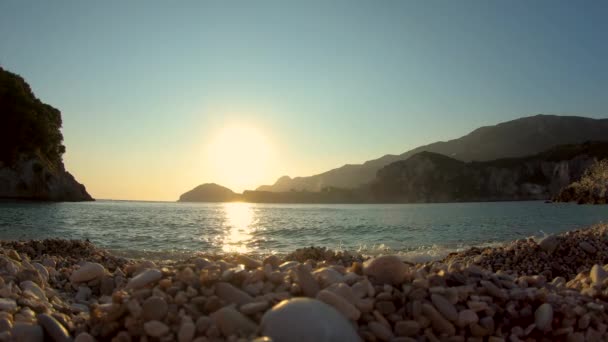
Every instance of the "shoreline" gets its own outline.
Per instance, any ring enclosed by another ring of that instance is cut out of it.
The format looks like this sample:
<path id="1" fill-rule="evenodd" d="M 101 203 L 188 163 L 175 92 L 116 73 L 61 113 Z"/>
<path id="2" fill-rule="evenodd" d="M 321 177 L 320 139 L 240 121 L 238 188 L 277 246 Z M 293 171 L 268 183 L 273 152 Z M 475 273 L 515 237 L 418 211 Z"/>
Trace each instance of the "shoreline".
<path id="1" fill-rule="evenodd" d="M 549 236 L 538 242 L 531 238 L 517 240 L 498 246 L 468 249 L 462 252 L 452 253 L 438 261 L 415 263 L 404 262 L 396 256 L 365 257 L 357 253 L 332 251 L 322 248 L 304 248 L 280 257 L 271 255 L 261 259 L 242 254 L 196 254 L 183 259 L 159 262 L 118 257 L 85 241 L 52 240 L 34 241 L 0 241 L 0 340 L 63 341 L 70 337 L 80 341 L 108 340 L 127 341 L 145 336 L 151 341 L 250 341 L 260 336 L 271 336 L 277 342 L 294 327 L 305 326 L 304 334 L 316 340 L 327 321 L 332 321 L 332 333 L 368 341 L 470 340 L 511 341 L 534 339 L 589 341 L 606 339 L 608 327 L 608 266 L 603 265 L 608 258 L 608 224 L 597 225 Z M 278 324 L 276 313 L 286 306 L 297 309 L 299 304 L 308 312 L 315 306 L 320 316 L 307 322 L 300 321 L 301 312 L 293 317 L 286 313 L 278 315 L 289 324 Z M 317 298 L 309 301 L 292 300 L 297 297 Z"/>

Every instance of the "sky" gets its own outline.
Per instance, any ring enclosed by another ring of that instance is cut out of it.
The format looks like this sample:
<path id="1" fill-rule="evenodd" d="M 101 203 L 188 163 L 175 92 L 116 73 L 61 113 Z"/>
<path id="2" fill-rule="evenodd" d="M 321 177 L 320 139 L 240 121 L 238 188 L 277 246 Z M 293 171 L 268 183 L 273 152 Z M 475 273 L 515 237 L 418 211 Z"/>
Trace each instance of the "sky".
<path id="1" fill-rule="evenodd" d="M 98 199 L 176 200 L 180 194 L 202 183 L 215 182 L 239 191 L 273 183 L 281 175 L 307 176 L 350 163 L 359 163 L 388 154 L 398 154 L 423 144 L 460 137 L 475 128 L 540 113 L 608 117 L 608 1 L 325 1 L 61 1 L 4 0 L 0 2 L 0 65 L 24 77 L 38 97 L 62 111 L 66 167 Z"/>

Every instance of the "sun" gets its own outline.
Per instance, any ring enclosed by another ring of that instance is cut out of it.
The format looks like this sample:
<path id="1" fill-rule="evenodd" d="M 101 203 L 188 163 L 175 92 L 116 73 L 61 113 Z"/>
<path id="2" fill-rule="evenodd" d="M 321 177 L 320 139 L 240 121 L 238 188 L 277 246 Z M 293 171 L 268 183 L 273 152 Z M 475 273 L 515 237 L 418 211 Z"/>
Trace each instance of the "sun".
<path id="1" fill-rule="evenodd" d="M 268 137 L 255 127 L 248 125 L 230 125 L 220 130 L 207 146 L 208 166 L 213 172 L 214 182 L 228 187 L 237 192 L 253 189 L 267 181 L 270 170 L 274 162 L 274 151 Z"/>

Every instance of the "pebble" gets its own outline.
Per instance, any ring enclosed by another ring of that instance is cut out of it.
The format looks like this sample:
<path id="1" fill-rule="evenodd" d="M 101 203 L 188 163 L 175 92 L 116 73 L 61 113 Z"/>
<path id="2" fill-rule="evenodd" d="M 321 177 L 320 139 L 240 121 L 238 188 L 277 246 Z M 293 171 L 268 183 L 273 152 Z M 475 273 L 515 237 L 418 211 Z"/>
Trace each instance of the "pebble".
<path id="1" fill-rule="evenodd" d="M 150 321 L 156 320 L 161 322 L 167 314 L 168 310 L 168 305 L 166 301 L 162 297 L 156 296 L 151 296 L 144 301 L 142 305 L 142 314 L 145 320 Z"/>
<path id="2" fill-rule="evenodd" d="M 58 342 L 67 342 L 71 341 L 69 334 L 65 327 L 60 323 L 53 317 L 49 315 L 45 314 L 38 314 L 37 319 L 39 324 L 43 327 L 47 334 L 53 341 Z"/>
<path id="3" fill-rule="evenodd" d="M 464 310 L 463 310 L 458 313 L 457 325 L 460 327 L 465 327 L 471 324 L 479 322 L 479 318 L 475 311 L 468 309 Z"/>
<path id="4" fill-rule="evenodd" d="M 545 331 L 550 329 L 553 318 L 553 309 L 550 303 L 544 303 L 538 307 L 534 314 L 536 327 L 541 331 Z"/>
<path id="5" fill-rule="evenodd" d="M 435 294 L 431 294 L 431 300 L 436 309 L 442 314 L 444 318 L 448 319 L 450 321 L 456 321 L 458 318 L 458 312 L 454 306 L 454 305 L 449 302 L 446 298 L 441 295 Z"/>
<path id="6" fill-rule="evenodd" d="M 347 301 L 342 297 L 328 290 L 322 290 L 317 294 L 317 299 L 325 303 L 330 305 L 336 309 L 341 313 L 347 318 L 354 321 L 358 320 L 361 314 L 359 310 L 353 305 Z"/>
<path id="7" fill-rule="evenodd" d="M 315 298 L 320 289 L 319 285 L 308 269 L 303 265 L 299 265 L 294 268 L 297 281 L 301 289 L 303 294 L 308 297 Z"/>
<path id="8" fill-rule="evenodd" d="M 236 335 L 240 334 L 249 335 L 257 330 L 257 324 L 236 310 L 231 305 L 220 309 L 212 314 L 211 318 L 219 328 L 223 335 L 227 337 L 232 335 Z"/>
<path id="9" fill-rule="evenodd" d="M 73 283 L 83 282 L 87 282 L 98 278 L 104 275 L 105 271 L 104 266 L 98 263 L 86 262 L 81 267 L 74 271 L 70 277 L 70 281 Z"/>
<path id="10" fill-rule="evenodd" d="M 273 342 L 288 342 L 294 340 L 294 336 L 298 336 L 298 341 L 307 342 L 359 341 L 361 340 L 357 333 L 349 321 L 332 307 L 316 299 L 304 298 L 293 298 L 295 299 L 285 300 L 277 304 L 263 315 L 261 323 L 261 330 L 262 334 L 271 338 Z"/>
<path id="11" fill-rule="evenodd" d="M 596 264 L 591 268 L 590 273 L 590 277 L 593 284 L 601 284 L 604 280 L 604 279 L 608 278 L 608 272 L 601 266 L 597 264 Z"/>
<path id="12" fill-rule="evenodd" d="M 95 340 L 93 336 L 86 332 L 82 332 L 75 338 L 74 342 L 95 342 Z"/>
<path id="13" fill-rule="evenodd" d="M 162 278 L 162 272 L 157 269 L 147 269 L 130 279 L 126 286 L 126 289 L 137 289 L 141 288 L 158 281 Z"/>
<path id="14" fill-rule="evenodd" d="M 597 251 L 595 247 L 589 243 L 585 241 L 583 241 L 579 243 L 579 247 L 589 254 L 595 254 Z"/>
<path id="15" fill-rule="evenodd" d="M 380 323 L 375 321 L 373 321 L 368 324 L 368 326 L 372 332 L 379 340 L 384 341 L 390 341 L 394 336 L 391 330 L 383 324 Z"/>
<path id="16" fill-rule="evenodd" d="M 421 328 L 420 323 L 414 320 L 409 320 L 405 321 L 399 321 L 395 323 L 395 332 L 397 336 L 414 336 L 418 334 Z"/>
<path id="17" fill-rule="evenodd" d="M 215 284 L 215 294 L 220 298 L 228 302 L 237 304 L 238 305 L 243 305 L 252 302 L 253 298 L 245 292 L 233 286 L 232 284 L 224 282 L 219 282 Z"/>
<path id="18" fill-rule="evenodd" d="M 239 310 L 244 314 L 249 315 L 251 315 L 265 310 L 269 307 L 269 303 L 265 301 L 261 302 L 254 302 L 242 305 Z"/>
<path id="19" fill-rule="evenodd" d="M 388 255 L 374 258 L 365 262 L 363 266 L 363 273 L 368 276 L 371 277 L 380 283 L 395 285 L 402 283 L 407 275 L 409 268 L 398 256 Z"/>
<path id="20" fill-rule="evenodd" d="M 432 305 L 428 304 L 422 304 L 422 310 L 423 314 L 431 321 L 433 327 L 436 331 L 440 333 L 444 333 L 450 335 L 454 335 L 456 331 L 454 325 L 444 318 Z"/>
<path id="21" fill-rule="evenodd" d="M 17 305 L 16 301 L 14 299 L 6 298 L 0 298 L 0 310 L 5 311 L 12 311 L 16 309 Z"/>
<path id="22" fill-rule="evenodd" d="M 255 269 L 262 266 L 261 262 L 243 254 L 239 254 L 236 259 L 238 263 L 242 264 L 247 268 L 251 269 Z"/>
<path id="23" fill-rule="evenodd" d="M 1 319 L 0 317 L 0 332 L 10 331 L 11 330 L 13 325 L 11 321 L 7 318 L 6 317 L 2 317 Z"/>
<path id="24" fill-rule="evenodd" d="M 539 246 L 545 251 L 549 253 L 553 253 L 554 250 L 558 247 L 559 243 L 559 239 L 557 236 L 553 235 L 549 235 L 543 239 L 539 242 Z"/>
<path id="25" fill-rule="evenodd" d="M 272 268 L 278 268 L 280 264 L 280 259 L 275 255 L 270 255 L 263 260 L 263 264 L 265 265 L 268 264 L 272 266 Z"/>
<path id="26" fill-rule="evenodd" d="M 153 320 L 154 321 L 149 321 L 144 323 L 144 330 L 147 335 L 153 337 L 160 337 L 166 334 L 170 331 L 168 326 L 164 323 L 159 321 Z"/>
<path id="27" fill-rule="evenodd" d="M 43 329 L 39 325 L 35 325 L 24 323 L 16 322 L 11 330 L 11 334 L 14 342 L 43 342 L 44 338 Z"/>
<path id="28" fill-rule="evenodd" d="M 178 334 L 178 341 L 181 342 L 189 342 L 193 340 L 196 332 L 196 327 L 193 322 L 189 321 L 186 321 L 181 324 Z"/>

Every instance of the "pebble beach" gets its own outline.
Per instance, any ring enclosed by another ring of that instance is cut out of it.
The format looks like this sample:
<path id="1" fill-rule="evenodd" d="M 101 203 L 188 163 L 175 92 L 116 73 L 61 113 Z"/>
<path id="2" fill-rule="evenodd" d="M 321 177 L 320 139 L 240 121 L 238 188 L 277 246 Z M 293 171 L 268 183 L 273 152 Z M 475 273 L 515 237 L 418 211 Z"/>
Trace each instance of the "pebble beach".
<path id="1" fill-rule="evenodd" d="M 84 240 L 0 241 L 0 341 L 197 341 L 399 341 L 608 341 L 608 224 L 599 225 L 538 239 L 522 239 L 493 248 L 474 248 L 450 255 L 439 261 L 416 264 L 405 262 L 397 255 L 369 257 L 347 252 L 335 252 L 321 248 L 303 248 L 286 255 L 254 256 L 234 254 L 214 255 L 199 254 L 177 261 L 138 260 L 119 257 Z"/>

